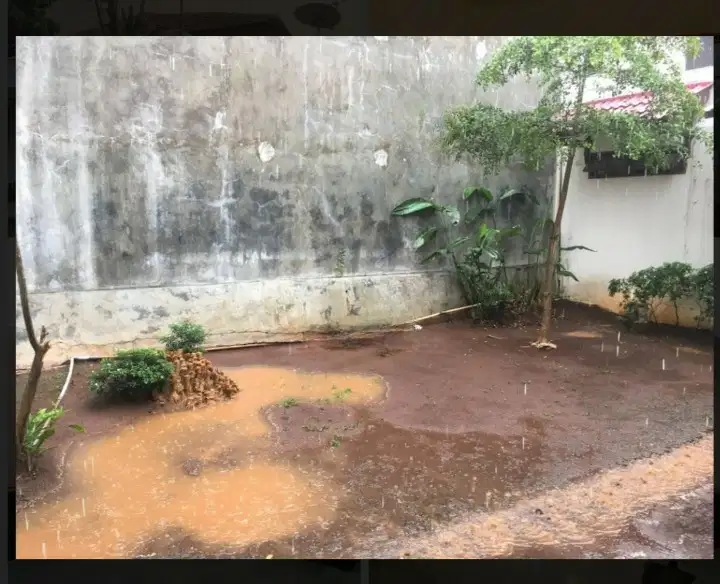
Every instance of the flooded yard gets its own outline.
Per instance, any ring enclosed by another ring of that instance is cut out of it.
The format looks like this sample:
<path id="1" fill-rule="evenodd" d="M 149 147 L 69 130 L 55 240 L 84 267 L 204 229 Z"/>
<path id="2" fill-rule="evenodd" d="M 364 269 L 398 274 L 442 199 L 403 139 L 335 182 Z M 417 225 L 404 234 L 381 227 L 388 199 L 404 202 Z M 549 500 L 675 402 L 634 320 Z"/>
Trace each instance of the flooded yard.
<path id="1" fill-rule="evenodd" d="M 101 406 L 91 401 L 87 388 L 88 363 L 78 367 L 63 405 L 69 410 L 64 422 L 84 424 L 88 433 L 80 436 L 60 428 L 38 478 L 19 477 L 18 488 L 24 490 L 17 509 L 17 557 L 28 558 L 205 557 L 547 557 L 619 557 L 636 519 L 678 496 L 712 483 L 712 443 L 713 409 L 712 345 L 703 337 L 646 336 L 628 332 L 602 313 L 568 304 L 556 330 L 557 351 L 539 352 L 529 346 L 536 331 L 520 328 L 485 329 L 463 321 L 350 341 L 340 340 L 209 353 L 207 357 L 242 389 L 233 400 L 192 411 L 170 413 L 154 405 Z"/>

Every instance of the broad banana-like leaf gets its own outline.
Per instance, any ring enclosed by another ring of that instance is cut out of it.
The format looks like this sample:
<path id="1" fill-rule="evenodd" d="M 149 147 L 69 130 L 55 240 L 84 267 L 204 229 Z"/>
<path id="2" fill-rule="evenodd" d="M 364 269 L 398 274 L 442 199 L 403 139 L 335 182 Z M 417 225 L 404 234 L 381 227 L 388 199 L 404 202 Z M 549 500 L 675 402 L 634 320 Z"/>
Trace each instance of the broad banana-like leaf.
<path id="1" fill-rule="evenodd" d="M 484 242 L 488 237 L 490 229 L 486 223 L 482 223 L 479 227 L 476 234 L 476 244 L 478 247 L 482 247 Z"/>
<path id="2" fill-rule="evenodd" d="M 457 207 L 451 205 L 447 205 L 442 207 L 442 211 L 447 215 L 453 225 L 458 225 L 460 221 L 460 213 Z"/>
<path id="3" fill-rule="evenodd" d="M 391 214 L 397 216 L 404 216 L 416 213 L 430 209 L 437 209 L 438 207 L 435 203 L 427 199 L 421 198 L 412 198 L 399 203 L 391 212 Z"/>
<path id="4" fill-rule="evenodd" d="M 471 213 L 466 214 L 465 219 L 465 224 L 470 224 L 474 222 L 480 218 L 486 215 L 493 215 L 496 211 L 496 207 L 490 206 L 478 210 Z"/>
<path id="5" fill-rule="evenodd" d="M 490 190 L 484 187 L 466 187 L 463 192 L 463 200 L 467 200 L 474 196 L 478 196 L 482 197 L 485 201 L 490 202 L 493 200 L 493 196 Z"/>
<path id="6" fill-rule="evenodd" d="M 472 239 L 469 237 L 463 236 L 465 237 L 459 237 L 449 244 L 448 249 L 449 250 L 453 250 L 463 245 Z"/>
<path id="7" fill-rule="evenodd" d="M 590 248 L 582 245 L 574 245 L 576 246 L 562 247 L 561 246 L 561 251 L 585 250 L 588 251 L 592 252 L 596 252 L 596 250 Z"/>
<path id="8" fill-rule="evenodd" d="M 515 197 L 522 198 L 531 201 L 533 204 L 538 205 L 539 201 L 537 197 L 533 194 L 522 190 L 514 189 L 510 189 L 504 193 L 499 197 L 499 201 L 506 200 Z"/>
<path id="9" fill-rule="evenodd" d="M 417 250 L 425 245 L 431 241 L 435 238 L 438 232 L 438 227 L 428 227 L 419 233 L 413 243 L 413 248 Z"/>
<path id="10" fill-rule="evenodd" d="M 522 233 L 522 228 L 517 225 L 510 227 L 501 229 L 499 235 L 502 237 L 511 237 L 519 235 Z"/>

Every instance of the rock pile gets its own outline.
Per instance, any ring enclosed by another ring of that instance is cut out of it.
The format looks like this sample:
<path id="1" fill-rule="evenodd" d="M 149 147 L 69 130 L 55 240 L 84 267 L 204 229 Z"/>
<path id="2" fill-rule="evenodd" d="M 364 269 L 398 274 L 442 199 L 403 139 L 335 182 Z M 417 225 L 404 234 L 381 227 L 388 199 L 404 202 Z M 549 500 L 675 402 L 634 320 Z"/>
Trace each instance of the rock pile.
<path id="1" fill-rule="evenodd" d="M 237 385 L 214 366 L 200 353 L 186 353 L 182 351 L 167 352 L 167 359 L 174 364 L 175 369 L 170 379 L 166 391 L 156 397 L 159 402 L 187 409 L 192 409 L 221 400 L 231 398 L 240 391 Z"/>

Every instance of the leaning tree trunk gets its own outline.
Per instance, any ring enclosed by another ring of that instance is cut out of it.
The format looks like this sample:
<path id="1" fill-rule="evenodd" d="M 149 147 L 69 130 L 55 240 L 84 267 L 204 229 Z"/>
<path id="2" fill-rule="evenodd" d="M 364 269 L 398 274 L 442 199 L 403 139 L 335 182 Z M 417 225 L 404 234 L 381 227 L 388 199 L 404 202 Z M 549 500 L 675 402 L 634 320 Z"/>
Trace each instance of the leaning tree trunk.
<path id="1" fill-rule="evenodd" d="M 28 421 L 42 371 L 44 358 L 50 347 L 50 343 L 47 339 L 47 332 L 44 325 L 41 329 L 40 338 L 36 337 L 30 313 L 29 301 L 22 259 L 17 238 L 15 242 L 16 269 L 18 286 L 24 322 L 29 341 L 34 351 L 34 355 L 30 371 L 23 394 L 16 422 L 16 452 L 18 457 L 22 455 L 23 445 Z"/>
<path id="2" fill-rule="evenodd" d="M 572 148 L 568 155 L 567 161 L 559 195 L 558 207 L 551 231 L 545 265 L 543 288 L 543 304 L 541 326 L 539 339 L 533 344 L 538 348 L 552 348 L 549 338 L 552 320 L 552 309 L 554 285 L 558 252 L 560 245 L 560 228 L 569 188 L 569 183 L 575 152 Z"/>
<path id="3" fill-rule="evenodd" d="M 569 189 L 569 185 L 576 148 L 571 141 L 559 195 L 558 206 L 554 222 L 552 226 L 545 265 L 544 281 L 542 290 L 543 296 L 543 305 L 540 334 L 538 340 L 532 344 L 539 349 L 556 347 L 548 340 L 552 323 L 552 312 L 554 285 L 558 252 L 560 245 L 560 237 L 561 223 Z M 587 79 L 584 70 L 581 75 L 577 95 L 575 96 L 573 122 L 577 120 L 580 115 L 585 86 Z"/>

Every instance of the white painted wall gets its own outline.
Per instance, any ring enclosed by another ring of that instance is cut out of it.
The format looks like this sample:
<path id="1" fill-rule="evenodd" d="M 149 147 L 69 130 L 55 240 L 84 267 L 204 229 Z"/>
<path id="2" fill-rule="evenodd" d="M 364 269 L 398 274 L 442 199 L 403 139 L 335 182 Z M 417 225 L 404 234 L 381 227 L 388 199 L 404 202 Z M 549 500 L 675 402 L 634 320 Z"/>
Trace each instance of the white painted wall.
<path id="1" fill-rule="evenodd" d="M 567 252 L 564 257 L 569 269 L 581 280 L 564 282 L 567 295 L 574 299 L 616 310 L 617 304 L 606 294 L 609 279 L 625 277 L 637 270 L 671 261 L 687 262 L 697 268 L 713 262 L 713 163 L 711 157 L 701 144 L 694 147 L 694 161 L 685 175 L 600 179 L 588 180 L 581 151 L 576 158 L 562 229 L 562 246 L 583 245 L 595 249 L 596 253 L 581 251 Z"/>
<path id="2" fill-rule="evenodd" d="M 703 145 L 696 143 L 687 173 L 683 175 L 597 179 L 590 180 L 584 169 L 583 151 L 578 151 L 574 164 L 562 227 L 562 246 L 584 245 L 598 251 L 572 251 L 564 254 L 563 261 L 579 280 L 566 279 L 563 283 L 567 296 L 575 300 L 617 311 L 620 298 L 610 298 L 607 289 L 609 279 L 627 277 L 634 271 L 672 261 L 682 261 L 699 268 L 713 262 L 713 207 L 714 193 L 713 158 Z M 705 67 L 684 72 L 685 82 L 714 81 L 714 67 Z M 695 306 L 687 305 L 680 316 L 682 324 L 694 326 Z M 659 310 L 659 320 L 674 322 L 674 312 Z M 591 100 L 607 96 L 592 90 L 585 98 Z M 713 132 L 713 119 L 706 119 L 701 123 L 708 131 Z M 676 59 L 684 67 L 684 57 L 679 54 Z M 714 102 L 712 95 L 709 104 Z"/>

